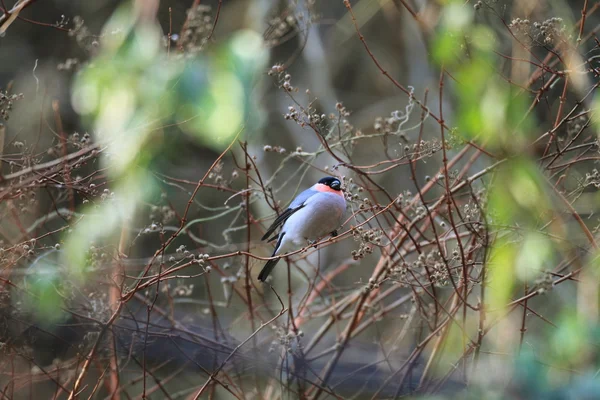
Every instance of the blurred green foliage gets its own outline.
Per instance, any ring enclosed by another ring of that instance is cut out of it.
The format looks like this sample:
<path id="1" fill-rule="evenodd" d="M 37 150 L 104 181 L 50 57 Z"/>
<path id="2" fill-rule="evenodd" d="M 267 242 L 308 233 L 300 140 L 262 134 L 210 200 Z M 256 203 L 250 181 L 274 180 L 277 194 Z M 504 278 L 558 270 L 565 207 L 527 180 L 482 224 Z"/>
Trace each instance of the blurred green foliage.
<path id="1" fill-rule="evenodd" d="M 530 154 L 531 140 L 539 133 L 535 128 L 534 117 L 527 112 L 531 99 L 524 91 L 517 91 L 502 74 L 501 66 L 504 60 L 495 52 L 499 39 L 489 27 L 475 22 L 472 7 L 465 7 L 463 2 L 448 2 L 443 9 L 442 23 L 434 36 L 432 55 L 434 61 L 448 72 L 445 83 L 455 88 L 456 126 L 453 130 L 453 135 L 482 144 L 487 149 L 508 160 L 495 170 L 489 187 L 487 212 L 488 222 L 499 233 L 492 237 L 493 246 L 488 258 L 489 264 L 488 287 L 485 300 L 488 319 L 502 316 L 506 305 L 513 299 L 518 297 L 524 283 L 541 292 L 552 288 L 535 287 L 546 271 L 552 268 L 556 253 L 567 249 L 561 239 L 568 233 L 560 223 L 548 223 L 557 210 L 553 202 L 552 188 L 547 185 L 546 178 Z M 597 399 L 600 392 L 600 382 L 595 372 L 572 381 L 572 368 L 599 364 L 591 360 L 598 344 L 598 324 L 582 319 L 574 308 L 568 307 L 558 311 L 559 320 L 556 329 L 551 329 L 538 341 L 524 344 L 520 352 L 515 348 L 515 371 L 510 384 L 518 398 L 553 399 Z M 467 335 L 454 326 L 447 339 L 449 348 L 459 348 L 458 354 L 462 353 L 461 335 Z M 507 398 L 496 394 L 492 390 L 475 391 L 484 399 Z"/>
<path id="2" fill-rule="evenodd" d="M 505 385 L 474 388 L 472 393 L 462 395 L 475 399 L 513 398 L 503 392 L 507 386 L 519 398 L 554 399 L 596 399 L 600 391 L 598 354 L 600 327 L 592 317 L 588 321 L 577 307 L 574 290 L 569 286 L 554 296 L 541 297 L 552 288 L 551 268 L 570 257 L 571 245 L 564 209 L 556 199 L 555 189 L 533 148 L 540 136 L 535 114 L 529 114 L 532 93 L 518 88 L 504 75 L 507 58 L 499 53 L 506 40 L 489 23 L 479 22 L 469 1 L 451 0 L 434 3 L 442 17 L 428 49 L 435 64 L 444 70 L 444 100 L 451 99 L 453 109 L 444 115 L 451 128 L 446 137 L 454 151 L 470 141 L 486 149 L 492 156 L 489 161 L 505 160 L 472 183 L 475 191 L 481 190 L 491 248 L 483 250 L 481 234 L 473 233 L 473 271 L 488 267 L 485 282 L 467 282 L 475 288 L 469 301 L 484 308 L 457 312 L 434 353 L 433 379 L 461 366 L 456 362 L 477 337 L 480 319 L 486 328 L 501 319 L 511 327 L 499 329 L 483 339 L 482 353 L 489 350 L 493 360 L 503 358 L 509 366 Z M 108 178 L 106 192 L 70 218 L 71 230 L 64 230 L 64 261 L 41 258 L 32 263 L 24 282 L 29 296 L 22 298 L 27 310 L 47 323 L 61 321 L 67 315 L 62 311 L 67 298 L 74 292 L 71 280 L 85 282 L 93 266 L 94 252 L 98 246 L 112 250 L 108 265 L 123 256 L 116 251 L 120 237 L 158 190 L 152 171 L 162 152 L 179 153 L 173 131 L 219 154 L 240 133 L 261 127 L 265 116 L 253 97 L 269 56 L 260 33 L 238 29 L 225 41 L 192 54 L 179 51 L 176 42 L 169 44 L 159 26 L 141 21 L 129 4 L 118 9 L 104 27 L 95 55 L 76 75 L 72 91 L 72 104 L 102 147 L 102 167 Z M 550 324 L 540 318 L 534 322 L 526 319 L 532 315 L 521 303 L 507 318 L 508 304 L 533 291 L 540 295 L 531 301 L 548 302 L 542 310 L 553 313 Z M 186 229 L 242 210 L 223 207 L 210 216 L 190 217 Z M 300 154 L 310 154 L 310 150 L 294 152 L 281 151 L 280 175 L 287 160 L 307 165 L 315 158 L 299 160 Z M 370 12 L 358 16 L 360 21 L 373 19 L 379 9 L 373 2 L 359 2 L 355 12 L 364 6 Z M 598 278 L 598 254 L 590 254 L 585 269 L 593 272 L 579 279 Z M 359 144 L 348 154 L 366 147 L 370 164 L 376 152 L 356 138 Z M 432 323 L 431 310 L 419 310 L 421 322 Z M 439 302 L 451 289 L 449 284 L 439 284 Z M 460 260 L 454 255 L 453 266 L 460 285 Z M 299 186 L 305 183 L 292 175 L 286 186 Z M 445 308 L 435 316 L 437 324 L 450 313 Z M 345 288 L 363 281 L 351 275 Z M 224 292 L 234 287 L 232 282 L 221 280 Z M 485 298 L 475 299 L 481 292 L 477 286 L 485 284 Z M 470 222 L 467 217 L 459 224 L 465 233 Z M 404 185 L 398 174 L 386 179 Z M 486 378 L 496 378 L 493 370 L 485 370 Z M 265 180 L 270 185 L 277 177 L 277 172 Z M 429 125 L 423 131 L 425 141 L 429 140 Z M 380 48 L 373 44 L 373 53 L 379 57 Z M 283 190 L 274 192 L 277 199 L 283 198 Z M 477 259 L 479 252 L 485 253 L 485 260 Z M 185 188 L 180 199 L 190 195 Z M 527 321 L 520 332 L 521 319 Z M 362 77 L 356 81 L 372 83 Z M 366 21 L 358 26 L 366 30 Z M 510 340 L 514 346 L 502 346 Z M 493 353 L 499 348 L 506 353 Z M 374 69 L 369 58 L 368 68 Z"/>
<path id="3" fill-rule="evenodd" d="M 87 207 L 86 215 L 65 238 L 66 262 L 70 267 L 72 276 L 82 281 L 89 266 L 88 259 L 90 245 L 113 245 L 116 249 L 122 225 L 131 223 L 142 203 L 153 195 L 155 183 L 148 168 L 159 153 L 165 151 L 163 136 L 169 134 L 168 126 L 176 125 L 197 142 L 221 152 L 248 123 L 255 129 L 262 123 L 262 114 L 252 99 L 258 72 L 264 69 L 267 57 L 260 35 L 253 31 L 243 30 L 235 32 L 229 40 L 211 53 L 183 54 L 163 43 L 163 35 L 158 25 L 139 21 L 130 4 L 119 8 L 105 26 L 98 53 L 76 77 L 72 95 L 73 106 L 84 118 L 94 133 L 96 140 L 104 146 L 102 161 L 108 174 L 114 181 L 104 201 Z M 60 298 L 45 302 L 45 308 L 60 307 Z"/>

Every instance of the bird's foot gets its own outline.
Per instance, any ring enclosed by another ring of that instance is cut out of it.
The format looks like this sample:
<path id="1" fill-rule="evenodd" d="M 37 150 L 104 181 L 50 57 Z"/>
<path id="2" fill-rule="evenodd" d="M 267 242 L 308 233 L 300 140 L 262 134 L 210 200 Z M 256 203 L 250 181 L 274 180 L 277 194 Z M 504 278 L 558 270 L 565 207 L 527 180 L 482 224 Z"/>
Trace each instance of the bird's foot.
<path id="1" fill-rule="evenodd" d="M 318 242 L 318 240 L 314 240 L 306 239 L 309 247 L 312 246 L 316 248 L 318 246 L 316 246 Z"/>

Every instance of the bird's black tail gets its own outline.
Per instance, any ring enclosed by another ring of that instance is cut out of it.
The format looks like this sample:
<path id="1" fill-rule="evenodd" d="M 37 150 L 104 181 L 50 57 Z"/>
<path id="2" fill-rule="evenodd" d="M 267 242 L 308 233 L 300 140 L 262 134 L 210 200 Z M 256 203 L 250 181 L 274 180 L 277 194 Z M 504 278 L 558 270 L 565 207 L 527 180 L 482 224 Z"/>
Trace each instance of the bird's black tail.
<path id="1" fill-rule="evenodd" d="M 267 278 L 279 260 L 279 258 L 271 260 L 268 261 L 260 272 L 258 276 L 258 280 L 264 282 Z"/>
<path id="2" fill-rule="evenodd" d="M 269 260 L 260 272 L 258 276 L 258 280 L 264 282 L 267 278 L 279 260 L 279 258 L 275 259 Z M 279 234 L 279 236 L 272 257 L 276 256 L 278 250 L 281 244 L 282 240 L 285 235 L 285 231 Z"/>

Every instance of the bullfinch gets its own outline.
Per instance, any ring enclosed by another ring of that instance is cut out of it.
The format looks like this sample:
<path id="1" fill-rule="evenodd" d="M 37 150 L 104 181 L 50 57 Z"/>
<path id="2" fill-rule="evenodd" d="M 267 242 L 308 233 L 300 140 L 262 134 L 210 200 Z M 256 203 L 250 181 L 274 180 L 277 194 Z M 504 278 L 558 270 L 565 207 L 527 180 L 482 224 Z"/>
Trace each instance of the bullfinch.
<path id="1" fill-rule="evenodd" d="M 272 257 L 289 252 L 329 234 L 333 236 L 337 235 L 336 229 L 341 225 L 346 208 L 346 203 L 339 179 L 334 177 L 325 177 L 318 181 L 315 185 L 299 194 L 282 214 L 277 217 L 261 239 L 271 241 L 277 238 L 277 242 Z M 280 259 L 279 257 L 268 261 L 259 274 L 258 279 L 264 282 Z M 280 233 L 268 238 L 275 232 L 279 226 L 282 226 Z"/>

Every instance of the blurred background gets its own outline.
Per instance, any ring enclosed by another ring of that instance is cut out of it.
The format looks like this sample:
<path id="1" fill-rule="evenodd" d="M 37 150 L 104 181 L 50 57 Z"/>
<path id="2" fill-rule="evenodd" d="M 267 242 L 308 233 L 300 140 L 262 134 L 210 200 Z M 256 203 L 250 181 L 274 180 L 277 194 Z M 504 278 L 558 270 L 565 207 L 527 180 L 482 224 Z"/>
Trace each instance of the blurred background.
<path id="1" fill-rule="evenodd" d="M 270 0 L 134 0 L 130 1 L 0 0 L 0 392 L 3 398 L 293 399 L 297 398 L 600 399 L 597 189 L 600 185 L 597 117 L 599 1 Z M 342 178 L 348 208 L 337 238 L 324 238 L 281 261 L 265 285 L 255 278 L 273 250 L 260 236 L 298 193 L 328 175 Z"/>

